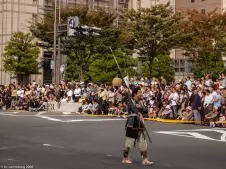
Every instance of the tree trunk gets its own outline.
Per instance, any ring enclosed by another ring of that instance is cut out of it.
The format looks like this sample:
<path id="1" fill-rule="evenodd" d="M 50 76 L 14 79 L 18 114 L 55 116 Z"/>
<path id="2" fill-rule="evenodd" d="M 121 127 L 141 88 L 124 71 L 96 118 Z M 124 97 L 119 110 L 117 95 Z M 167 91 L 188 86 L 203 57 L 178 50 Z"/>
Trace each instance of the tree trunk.
<path id="1" fill-rule="evenodd" d="M 84 76 L 83 69 L 84 68 L 80 67 L 80 82 L 84 82 Z"/>
<path id="2" fill-rule="evenodd" d="M 152 55 L 149 60 L 150 63 L 149 63 L 150 77 L 152 77 L 153 65 L 154 57 Z"/>
<path id="3" fill-rule="evenodd" d="M 29 75 L 17 75 L 17 79 L 19 84 L 24 85 L 28 85 L 30 83 L 29 80 Z"/>

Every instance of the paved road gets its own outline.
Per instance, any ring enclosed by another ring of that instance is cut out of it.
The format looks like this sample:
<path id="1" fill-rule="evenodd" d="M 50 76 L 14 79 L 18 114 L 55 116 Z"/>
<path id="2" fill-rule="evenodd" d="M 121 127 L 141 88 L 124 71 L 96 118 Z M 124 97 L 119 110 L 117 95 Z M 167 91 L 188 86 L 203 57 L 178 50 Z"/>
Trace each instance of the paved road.
<path id="1" fill-rule="evenodd" d="M 76 115 L 66 116 L 62 116 L 62 114 L 56 114 L 40 112 L 24 113 L 12 113 L 0 112 L 0 168 L 21 168 L 25 167 L 39 169 L 85 169 L 93 168 L 104 169 L 126 169 L 124 168 L 136 169 L 142 167 L 139 151 L 138 149 L 133 149 L 130 154 L 134 164 L 128 165 L 122 164 L 122 150 L 124 142 L 124 119 L 103 117 L 85 117 Z M 219 129 L 200 126 L 181 124 L 172 124 L 146 121 L 146 125 L 150 132 L 153 142 L 149 147 L 148 152 L 150 160 L 154 161 L 155 165 L 150 167 L 154 169 L 225 169 L 226 133 L 226 129 Z"/>

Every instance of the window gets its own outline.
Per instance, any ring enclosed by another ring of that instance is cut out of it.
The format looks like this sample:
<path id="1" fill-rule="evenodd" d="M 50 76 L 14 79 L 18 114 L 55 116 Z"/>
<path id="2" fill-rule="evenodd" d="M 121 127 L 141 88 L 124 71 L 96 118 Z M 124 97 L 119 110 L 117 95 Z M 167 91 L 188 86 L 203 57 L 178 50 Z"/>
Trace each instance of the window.
<path id="1" fill-rule="evenodd" d="M 205 9 L 201 9 L 201 13 L 205 14 L 203 13 L 205 13 Z"/>
<path id="2" fill-rule="evenodd" d="M 196 0 L 191 0 L 191 3 L 194 3 L 195 1 Z"/>
<path id="3" fill-rule="evenodd" d="M 33 0 L 33 4 L 37 4 L 37 0 Z"/>

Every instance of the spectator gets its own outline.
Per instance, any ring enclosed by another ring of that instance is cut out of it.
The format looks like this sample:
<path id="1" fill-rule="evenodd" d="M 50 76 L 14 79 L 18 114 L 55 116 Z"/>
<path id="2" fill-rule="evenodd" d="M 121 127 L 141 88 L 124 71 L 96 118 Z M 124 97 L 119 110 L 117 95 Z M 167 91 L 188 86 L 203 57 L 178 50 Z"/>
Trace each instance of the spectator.
<path id="1" fill-rule="evenodd" d="M 170 94 L 169 99 L 171 102 L 171 106 L 173 113 L 173 118 L 176 119 L 177 119 L 177 114 L 178 116 L 177 111 L 177 103 L 179 99 L 179 95 L 178 94 L 176 91 L 175 87 L 172 87 L 171 90 L 172 93 Z"/>
<path id="2" fill-rule="evenodd" d="M 194 119 L 196 124 L 201 124 L 201 116 L 199 111 L 201 110 L 201 99 L 199 95 L 198 96 L 198 91 L 195 87 L 193 90 L 193 96 L 191 101 L 193 116 L 194 114 Z"/>
<path id="3" fill-rule="evenodd" d="M 98 113 L 99 107 L 99 103 L 98 105 L 97 100 L 93 100 L 92 104 L 91 105 L 90 107 L 89 105 L 90 110 L 92 114 L 100 114 Z"/>
<path id="4" fill-rule="evenodd" d="M 81 97 L 82 93 L 81 86 L 77 84 L 76 84 L 74 92 L 74 96 L 75 100 L 74 98 L 75 102 L 78 102 Z"/>
<path id="5" fill-rule="evenodd" d="M 169 119 L 173 117 L 173 113 L 171 109 L 171 106 L 169 105 L 167 105 L 164 111 L 160 114 L 160 118 L 165 119 Z"/>
<path id="6" fill-rule="evenodd" d="M 218 111 L 218 107 L 216 106 L 214 106 L 212 111 L 209 113 L 205 115 L 207 116 L 205 116 L 208 121 L 210 121 L 210 127 L 215 127 L 215 123 L 213 122 L 216 122 L 218 117 L 219 112 Z"/>
<path id="7" fill-rule="evenodd" d="M 188 121 L 193 120 L 193 114 L 191 106 L 189 106 L 186 108 L 187 109 L 182 112 L 182 117 L 180 118 L 184 121 Z"/>

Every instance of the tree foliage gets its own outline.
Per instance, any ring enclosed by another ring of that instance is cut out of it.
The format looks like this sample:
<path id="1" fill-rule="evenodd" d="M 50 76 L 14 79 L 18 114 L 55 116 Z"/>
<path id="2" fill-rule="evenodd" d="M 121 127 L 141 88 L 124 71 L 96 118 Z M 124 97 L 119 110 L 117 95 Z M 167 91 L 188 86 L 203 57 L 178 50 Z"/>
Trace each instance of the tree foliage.
<path id="1" fill-rule="evenodd" d="M 124 12 L 124 17 L 126 24 L 125 35 L 126 33 L 126 41 L 132 45 L 130 46 L 135 48 L 141 56 L 146 56 L 149 61 L 149 69 L 152 73 L 152 66 L 154 59 L 158 56 L 163 56 L 168 54 L 170 50 L 180 45 L 180 43 L 184 35 L 182 34 L 181 27 L 180 23 L 183 18 L 183 15 L 179 13 L 174 13 L 172 8 L 168 2 L 166 5 L 157 5 L 150 8 L 142 8 L 138 10 L 130 10 Z"/>
<path id="2" fill-rule="evenodd" d="M 7 44 L 4 50 L 4 56 L 3 63 L 4 71 L 11 73 L 18 76 L 19 80 L 22 80 L 22 78 L 27 76 L 31 74 L 39 74 L 39 64 L 37 60 L 39 56 L 39 49 L 35 43 L 33 41 L 33 36 L 32 36 L 28 33 L 26 34 L 22 32 L 17 32 L 12 35 L 12 36 L 10 40 Z"/>
<path id="3" fill-rule="evenodd" d="M 102 28 L 101 36 L 97 37 L 88 36 L 66 37 L 66 34 L 61 34 L 61 38 L 63 53 L 67 56 L 66 63 L 67 61 L 66 76 L 67 81 L 76 80 L 84 81 L 85 80 L 89 80 L 97 78 L 102 74 L 103 76 L 105 74 L 104 69 L 98 69 L 97 73 L 94 65 L 98 63 L 96 59 L 100 60 L 98 61 L 106 59 L 104 57 L 110 53 L 109 47 L 112 46 L 113 50 L 117 50 L 120 48 L 123 53 L 128 56 L 130 51 L 126 49 L 120 40 L 122 35 L 122 33 L 119 29 L 114 26 L 114 23 L 116 16 L 114 13 L 106 13 L 103 9 L 99 9 L 96 11 L 88 10 L 90 9 L 86 6 L 71 7 L 67 6 L 61 10 L 61 23 L 63 24 L 67 23 L 67 18 L 70 16 L 79 16 L 80 24 L 83 25 L 94 26 Z M 33 34 L 42 41 L 48 43 L 47 47 L 51 47 L 53 43 L 52 40 L 53 38 L 51 34 L 46 33 L 52 31 L 53 26 L 53 17 L 50 13 L 46 13 L 43 18 L 39 18 L 33 21 L 30 29 Z M 105 79 L 109 82 L 108 78 L 104 78 L 101 80 Z M 116 71 L 113 68 L 112 71 Z M 98 77 L 93 77 L 97 75 Z"/>
<path id="4" fill-rule="evenodd" d="M 92 80 L 92 81 L 102 83 L 102 82 L 106 82 L 111 83 L 113 78 L 117 76 L 121 77 L 120 73 L 113 57 L 111 53 L 109 52 L 108 52 L 102 56 L 97 56 L 95 60 L 90 66 L 89 70 L 89 74 Z M 117 61 L 124 76 L 128 75 L 133 76 L 137 75 L 137 72 L 132 68 L 136 66 L 137 62 L 137 60 L 129 56 L 124 55 L 124 53 L 120 50 L 114 50 L 114 55 L 116 56 L 117 60 Z"/>
<path id="5" fill-rule="evenodd" d="M 144 62 L 141 67 L 142 71 L 142 77 L 150 77 L 150 76 L 158 78 L 162 76 L 168 81 L 166 82 L 172 82 L 170 81 L 174 80 L 175 73 L 174 66 L 174 62 L 172 58 L 171 59 L 169 55 L 161 55 L 163 56 L 158 56 L 154 59 L 153 64 L 153 69 L 150 75 L 149 63 L 148 63 L 149 61 Z"/>
<path id="6" fill-rule="evenodd" d="M 215 76 L 218 72 L 223 70 L 223 66 L 222 55 L 225 54 L 226 48 L 226 13 L 219 13 L 216 9 L 207 13 L 203 13 L 196 10 L 186 10 L 187 19 L 183 22 L 184 27 L 183 29 L 185 34 L 189 34 L 189 35 L 182 47 L 185 51 L 185 55 L 192 61 L 195 67 L 195 72 L 194 72 L 197 76 L 201 76 L 207 73 L 215 74 Z"/>

